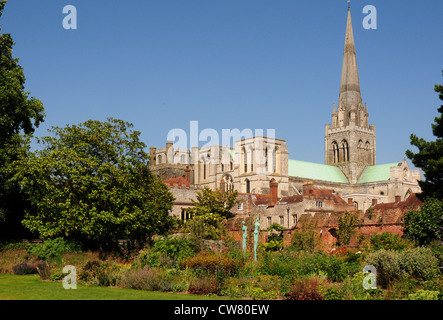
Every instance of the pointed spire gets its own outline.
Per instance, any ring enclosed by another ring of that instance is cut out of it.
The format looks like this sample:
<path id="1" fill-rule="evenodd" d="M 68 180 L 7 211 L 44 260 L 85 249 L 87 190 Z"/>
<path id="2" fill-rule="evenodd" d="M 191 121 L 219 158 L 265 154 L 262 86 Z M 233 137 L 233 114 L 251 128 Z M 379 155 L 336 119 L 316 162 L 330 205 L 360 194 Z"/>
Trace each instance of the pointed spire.
<path id="1" fill-rule="evenodd" d="M 358 73 L 355 49 L 351 16 L 349 5 L 348 7 L 348 11 L 346 32 L 342 71 L 340 90 L 340 95 L 339 100 L 343 106 L 347 109 L 360 106 L 362 103 Z"/>

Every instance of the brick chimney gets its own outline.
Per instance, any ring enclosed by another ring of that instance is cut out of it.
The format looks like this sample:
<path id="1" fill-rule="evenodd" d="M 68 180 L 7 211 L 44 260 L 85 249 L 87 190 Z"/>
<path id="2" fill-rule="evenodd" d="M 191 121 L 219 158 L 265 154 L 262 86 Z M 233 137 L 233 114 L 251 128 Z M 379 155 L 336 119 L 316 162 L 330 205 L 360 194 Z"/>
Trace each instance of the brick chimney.
<path id="1" fill-rule="evenodd" d="M 270 184 L 270 190 L 271 202 L 275 204 L 277 203 L 278 197 L 278 183 L 274 180 L 276 179 L 271 179 Z"/>
<path id="2" fill-rule="evenodd" d="M 190 178 L 190 171 L 189 166 L 186 166 L 185 173 L 185 179 L 189 184 L 191 183 Z"/>
<path id="3" fill-rule="evenodd" d="M 313 194 L 313 184 L 312 182 L 308 182 L 304 184 L 303 185 L 303 195 L 306 196 Z"/>

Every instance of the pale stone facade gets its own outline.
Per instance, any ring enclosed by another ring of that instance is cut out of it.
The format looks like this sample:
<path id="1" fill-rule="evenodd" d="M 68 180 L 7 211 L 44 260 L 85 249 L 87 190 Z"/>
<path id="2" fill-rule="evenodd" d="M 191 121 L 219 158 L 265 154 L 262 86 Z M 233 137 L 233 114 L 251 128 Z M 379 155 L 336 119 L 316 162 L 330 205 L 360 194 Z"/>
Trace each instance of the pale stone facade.
<path id="1" fill-rule="evenodd" d="M 363 105 L 360 89 L 350 10 L 348 10 L 345 45 L 338 108 L 333 107 L 331 123 L 325 125 L 325 164 L 310 163 L 290 159 L 285 140 L 259 136 L 236 141 L 234 148 L 222 146 L 213 146 L 201 148 L 194 147 L 190 150 L 174 148 L 172 143 L 168 142 L 165 148 L 150 147 L 151 171 L 164 179 L 184 177 L 186 182 L 170 187 L 176 198 L 176 207 L 173 214 L 183 218 L 183 209 L 190 205 L 196 189 L 207 187 L 212 189 L 237 190 L 243 199 L 244 207 L 235 209 L 237 214 L 257 215 L 263 218 L 262 229 L 272 222 L 276 222 L 288 228 L 293 227 L 301 214 L 314 210 L 327 211 L 348 210 L 353 207 L 364 211 L 377 203 L 382 203 L 403 201 L 411 194 L 421 192 L 418 182 L 421 178 L 420 171 L 410 169 L 405 159 L 396 163 L 376 165 L 376 142 L 375 125 L 369 123 L 369 115 L 367 104 Z M 276 186 L 274 191 L 277 197 L 271 205 L 258 204 L 257 199 L 262 195 L 272 195 L 272 182 Z M 311 185 L 318 189 L 328 190 L 329 194 L 308 197 L 305 192 L 306 185 Z M 318 204 L 323 200 L 329 204 L 319 208 Z"/>

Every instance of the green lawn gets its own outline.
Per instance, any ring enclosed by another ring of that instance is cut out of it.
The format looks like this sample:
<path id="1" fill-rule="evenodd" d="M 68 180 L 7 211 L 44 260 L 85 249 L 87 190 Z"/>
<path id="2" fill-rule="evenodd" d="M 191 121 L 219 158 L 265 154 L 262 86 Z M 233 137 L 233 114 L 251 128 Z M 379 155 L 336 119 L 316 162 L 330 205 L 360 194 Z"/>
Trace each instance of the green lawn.
<path id="1" fill-rule="evenodd" d="M 76 290 L 67 290 L 63 288 L 62 282 L 45 281 L 41 281 L 39 275 L 27 275 L 23 276 L 6 274 L 0 274 L 0 300 L 195 300 L 220 299 L 220 297 L 212 297 L 149 291 L 144 291 L 129 289 L 89 286 L 78 284 Z"/>

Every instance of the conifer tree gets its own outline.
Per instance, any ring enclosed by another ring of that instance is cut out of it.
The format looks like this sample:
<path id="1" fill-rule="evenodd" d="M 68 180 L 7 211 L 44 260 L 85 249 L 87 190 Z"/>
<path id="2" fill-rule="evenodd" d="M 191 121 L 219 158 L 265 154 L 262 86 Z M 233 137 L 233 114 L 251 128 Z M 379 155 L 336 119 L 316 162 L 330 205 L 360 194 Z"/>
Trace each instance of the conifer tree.
<path id="1" fill-rule="evenodd" d="M 415 153 L 410 150 L 406 150 L 406 155 L 412 162 L 415 166 L 422 169 L 424 173 L 425 180 L 419 182 L 423 192 L 418 196 L 422 199 L 429 197 L 433 197 L 443 201 L 443 115 L 443 104 L 438 109 L 440 115 L 434 119 L 435 123 L 432 126 L 433 134 L 437 139 L 434 141 L 427 141 L 422 138 L 418 138 L 415 134 L 410 135 L 411 145 L 418 147 L 419 152 Z M 439 94 L 439 98 L 443 101 L 443 85 L 435 85 L 434 90 Z"/>

